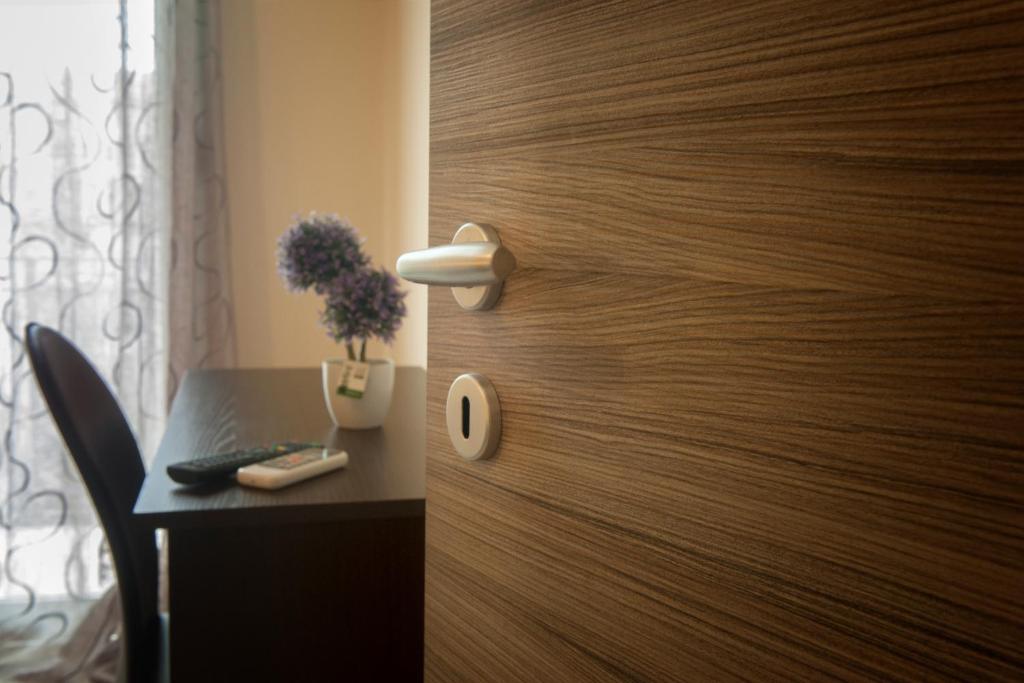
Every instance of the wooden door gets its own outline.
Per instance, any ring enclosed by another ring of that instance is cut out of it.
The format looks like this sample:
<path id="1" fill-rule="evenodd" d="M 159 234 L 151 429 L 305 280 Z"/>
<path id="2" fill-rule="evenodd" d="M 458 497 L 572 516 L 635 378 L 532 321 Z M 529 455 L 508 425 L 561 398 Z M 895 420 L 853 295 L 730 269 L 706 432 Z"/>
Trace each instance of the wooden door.
<path id="1" fill-rule="evenodd" d="M 445 244 L 465 220 L 491 224 L 520 262 L 494 310 L 464 312 L 443 287 L 430 292 L 425 676 L 431 681 L 1023 679 L 1024 666 L 1024 3 L 1012 2 L 433 0 L 432 8 L 430 244 Z M 489 376 L 501 399 L 505 433 L 495 458 L 477 463 L 460 460 L 449 443 L 443 412 L 449 382 L 468 370 Z"/>

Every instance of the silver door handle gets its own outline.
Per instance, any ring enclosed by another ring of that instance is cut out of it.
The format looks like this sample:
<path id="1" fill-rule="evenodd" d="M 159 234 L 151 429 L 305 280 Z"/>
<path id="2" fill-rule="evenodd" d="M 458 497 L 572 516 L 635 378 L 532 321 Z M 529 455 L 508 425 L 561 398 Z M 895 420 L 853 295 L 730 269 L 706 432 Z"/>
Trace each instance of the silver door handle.
<path id="1" fill-rule="evenodd" d="M 397 273 L 409 282 L 452 287 L 456 299 L 461 306 L 469 310 L 482 310 L 492 307 L 500 295 L 502 282 L 515 270 L 516 261 L 511 252 L 501 244 L 496 231 L 488 226 L 468 223 L 459 228 L 450 244 L 407 253 L 400 256 L 396 265 Z"/>
<path id="2" fill-rule="evenodd" d="M 452 244 L 406 253 L 399 257 L 397 264 L 398 273 L 406 280 L 422 284 L 455 287 L 466 287 L 499 284 L 514 270 L 515 260 L 510 251 L 501 245 L 488 242 L 474 243 Z"/>

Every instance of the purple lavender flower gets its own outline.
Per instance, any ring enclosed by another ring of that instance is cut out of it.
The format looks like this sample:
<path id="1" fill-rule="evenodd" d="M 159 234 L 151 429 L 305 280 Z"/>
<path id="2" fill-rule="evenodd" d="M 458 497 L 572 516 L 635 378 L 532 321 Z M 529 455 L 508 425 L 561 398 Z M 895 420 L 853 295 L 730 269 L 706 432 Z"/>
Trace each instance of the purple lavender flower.
<path id="1" fill-rule="evenodd" d="M 326 288 L 326 305 L 321 319 L 334 341 L 350 343 L 356 339 L 379 338 L 386 343 L 391 343 L 406 313 L 405 293 L 399 289 L 397 279 L 384 268 L 377 270 L 363 268 L 353 272 L 340 273 Z"/>
<path id="2" fill-rule="evenodd" d="M 305 218 L 297 217 L 294 223 L 278 240 L 278 269 L 291 291 L 304 291 L 312 287 L 317 293 L 324 294 L 329 284 L 340 275 L 353 272 L 366 266 L 368 259 L 362 252 L 360 238 L 352 225 L 334 215 L 318 215 L 314 212 Z"/>

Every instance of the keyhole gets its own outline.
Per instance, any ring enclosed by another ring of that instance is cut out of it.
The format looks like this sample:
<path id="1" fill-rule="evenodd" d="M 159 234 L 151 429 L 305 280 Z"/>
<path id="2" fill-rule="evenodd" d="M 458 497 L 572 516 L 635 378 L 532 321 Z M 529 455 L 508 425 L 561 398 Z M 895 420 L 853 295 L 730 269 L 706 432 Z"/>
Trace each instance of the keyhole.
<path id="1" fill-rule="evenodd" d="M 462 401 L 462 436 L 467 439 L 469 438 L 470 424 L 470 402 L 467 396 L 463 396 Z"/>

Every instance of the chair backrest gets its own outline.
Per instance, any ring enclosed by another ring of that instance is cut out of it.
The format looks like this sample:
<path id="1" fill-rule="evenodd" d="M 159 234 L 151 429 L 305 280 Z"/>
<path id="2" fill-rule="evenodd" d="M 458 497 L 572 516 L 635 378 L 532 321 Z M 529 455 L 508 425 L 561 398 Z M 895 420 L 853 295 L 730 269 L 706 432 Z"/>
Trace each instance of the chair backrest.
<path id="1" fill-rule="evenodd" d="M 103 526 L 114 560 L 122 606 L 125 660 L 129 682 L 152 680 L 158 659 L 160 630 L 157 603 L 158 560 L 154 532 L 133 520 L 132 510 L 146 472 L 134 436 L 115 398 L 91 364 L 71 342 L 55 330 L 33 323 L 26 327 L 26 343 L 33 370 L 46 402 L 82 477 Z"/>

